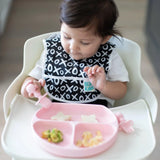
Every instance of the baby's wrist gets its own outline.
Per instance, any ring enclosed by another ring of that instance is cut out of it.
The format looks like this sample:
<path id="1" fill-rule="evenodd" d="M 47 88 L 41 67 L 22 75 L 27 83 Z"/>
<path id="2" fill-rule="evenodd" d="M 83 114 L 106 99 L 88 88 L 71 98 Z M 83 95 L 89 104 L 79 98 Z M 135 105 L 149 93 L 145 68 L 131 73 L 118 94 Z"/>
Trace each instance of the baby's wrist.
<path id="1" fill-rule="evenodd" d="M 108 81 L 106 80 L 105 82 L 101 84 L 98 90 L 103 94 L 106 94 L 107 90 L 108 86 L 107 88 L 108 84 Z"/>

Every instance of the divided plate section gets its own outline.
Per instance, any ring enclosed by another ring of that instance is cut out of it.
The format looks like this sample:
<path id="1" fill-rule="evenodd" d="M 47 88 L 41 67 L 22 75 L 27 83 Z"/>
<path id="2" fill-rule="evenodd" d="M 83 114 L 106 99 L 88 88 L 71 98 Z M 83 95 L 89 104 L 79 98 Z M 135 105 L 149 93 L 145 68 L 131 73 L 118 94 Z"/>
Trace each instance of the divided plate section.
<path id="1" fill-rule="evenodd" d="M 51 120 L 51 117 L 55 116 L 58 112 L 62 112 L 65 115 L 70 115 L 71 117 L 70 121 L 82 122 L 82 115 L 95 115 L 96 119 L 98 122 L 99 123 L 109 123 L 107 124 L 116 123 L 117 121 L 117 120 L 113 113 L 107 108 L 103 106 L 99 105 L 81 104 L 76 104 L 58 103 L 52 103 L 49 108 L 43 108 L 38 111 L 35 116 L 36 118 L 41 119 L 47 120 Z"/>
<path id="2" fill-rule="evenodd" d="M 90 133 L 94 136 L 92 137 L 96 136 L 96 132 L 99 131 L 100 131 L 100 134 L 101 132 L 103 138 L 102 143 L 101 143 L 98 145 L 105 143 L 107 143 L 113 139 L 114 139 L 115 135 L 117 134 L 117 130 L 115 126 L 107 124 L 86 124 L 82 123 L 84 124 L 77 124 L 75 128 L 75 133 L 74 144 L 76 145 L 78 140 L 82 139 L 82 137 L 83 133 L 87 131 L 92 132 Z"/>
<path id="3" fill-rule="evenodd" d="M 73 132 L 74 134 L 73 129 L 74 129 L 72 125 L 73 124 L 62 122 L 56 121 L 52 122 L 54 121 L 38 121 L 33 124 L 33 129 L 36 134 L 37 134 L 41 141 L 42 140 L 47 144 L 51 146 L 49 147 L 58 146 L 65 146 L 65 147 L 70 145 L 72 142 Z M 62 142 L 56 143 L 48 142 L 48 140 L 43 138 L 42 137 L 42 132 L 49 130 L 53 130 L 51 129 L 56 128 L 59 130 L 63 133 L 63 140 Z"/>

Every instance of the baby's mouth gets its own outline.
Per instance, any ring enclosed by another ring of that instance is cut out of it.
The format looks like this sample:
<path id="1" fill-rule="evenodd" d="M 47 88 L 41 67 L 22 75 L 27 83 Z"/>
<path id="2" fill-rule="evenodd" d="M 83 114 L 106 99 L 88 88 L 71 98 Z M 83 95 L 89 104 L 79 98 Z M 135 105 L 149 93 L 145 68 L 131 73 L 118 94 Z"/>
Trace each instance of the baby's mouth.
<path id="1" fill-rule="evenodd" d="M 71 54 L 70 53 L 71 58 L 75 60 L 80 60 L 84 58 L 79 55 L 81 54 L 75 54 L 77 55 L 73 54 L 75 55 Z"/>

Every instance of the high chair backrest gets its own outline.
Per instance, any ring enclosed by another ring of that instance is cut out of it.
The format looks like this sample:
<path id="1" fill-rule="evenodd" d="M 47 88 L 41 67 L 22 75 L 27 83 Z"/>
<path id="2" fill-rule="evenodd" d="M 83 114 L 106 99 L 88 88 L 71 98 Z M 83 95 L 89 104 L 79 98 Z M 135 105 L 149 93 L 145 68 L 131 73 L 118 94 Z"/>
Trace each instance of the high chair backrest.
<path id="1" fill-rule="evenodd" d="M 130 40 L 124 38 L 124 40 L 121 44 L 117 49 L 117 50 L 124 62 L 129 73 L 129 78 L 130 80 L 128 84 L 128 90 L 126 95 L 123 99 L 119 100 L 116 101 L 115 106 L 117 106 L 129 103 L 135 101 L 139 99 L 144 99 L 147 104 L 150 111 L 153 122 L 155 122 L 156 117 L 157 113 L 157 106 L 158 106 L 156 98 L 154 94 L 150 88 L 147 84 L 143 79 L 140 72 L 141 56 L 141 52 L 140 48 L 138 44 Z M 43 44 L 42 40 L 48 37 L 51 33 L 47 33 L 47 34 L 40 35 L 27 40 L 25 43 L 24 48 L 23 68 L 21 73 L 20 74 L 13 82 L 9 87 L 4 96 L 4 102 L 3 102 L 5 118 L 7 118 L 11 104 L 11 102 L 16 94 L 21 92 L 20 91 L 21 85 L 24 80 L 27 76 L 28 74 L 34 66 L 36 62 L 40 57 L 41 54 L 43 50 Z M 56 35 L 59 32 L 55 32 Z"/>
<path id="2" fill-rule="evenodd" d="M 123 105 L 137 100 L 140 99 L 141 99 L 145 100 L 146 104 L 147 104 L 151 115 L 152 121 L 155 122 L 157 114 L 158 103 L 156 98 L 153 92 L 146 82 L 144 80 L 142 77 L 141 72 L 141 50 L 139 45 L 135 42 L 128 39 L 124 38 L 124 42 L 122 42 L 121 46 L 118 47 L 117 50 L 123 61 L 124 62 L 129 74 L 129 80 L 127 93 L 125 97 L 121 99 L 116 101 L 115 106 Z"/>

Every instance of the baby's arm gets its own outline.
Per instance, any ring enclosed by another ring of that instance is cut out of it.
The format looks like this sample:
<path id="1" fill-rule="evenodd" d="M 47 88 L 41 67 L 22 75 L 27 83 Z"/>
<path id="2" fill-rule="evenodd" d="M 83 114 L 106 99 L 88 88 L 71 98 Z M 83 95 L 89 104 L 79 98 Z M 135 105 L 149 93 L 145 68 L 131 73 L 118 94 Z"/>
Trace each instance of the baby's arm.
<path id="1" fill-rule="evenodd" d="M 126 93 L 127 89 L 127 84 L 126 82 L 114 81 L 114 82 L 106 80 L 106 75 L 103 67 L 101 67 L 97 65 L 96 65 L 92 67 L 86 67 L 84 68 L 84 72 L 86 72 L 88 76 L 90 81 L 95 88 L 97 89 L 105 96 L 112 99 L 119 99 L 123 97 Z"/>
<path id="2" fill-rule="evenodd" d="M 35 85 L 37 90 L 41 90 L 42 86 L 43 88 L 45 84 L 45 81 L 41 79 L 42 80 L 38 80 L 32 77 L 27 77 L 24 81 L 21 88 L 21 93 L 24 97 L 29 98 L 33 98 L 34 96 L 33 95 L 29 95 L 26 89 L 26 87 L 30 84 L 34 84 Z"/>

